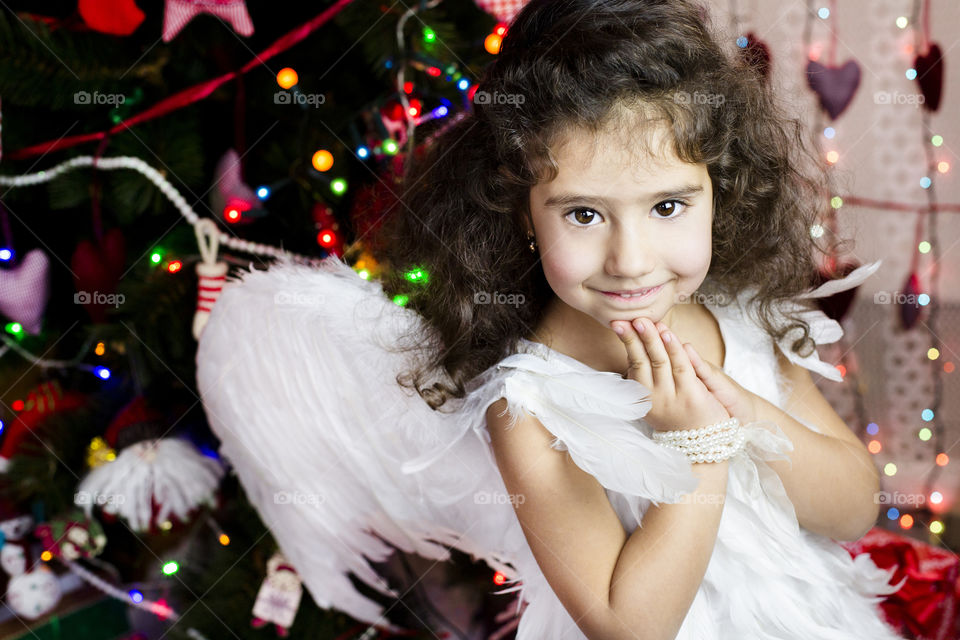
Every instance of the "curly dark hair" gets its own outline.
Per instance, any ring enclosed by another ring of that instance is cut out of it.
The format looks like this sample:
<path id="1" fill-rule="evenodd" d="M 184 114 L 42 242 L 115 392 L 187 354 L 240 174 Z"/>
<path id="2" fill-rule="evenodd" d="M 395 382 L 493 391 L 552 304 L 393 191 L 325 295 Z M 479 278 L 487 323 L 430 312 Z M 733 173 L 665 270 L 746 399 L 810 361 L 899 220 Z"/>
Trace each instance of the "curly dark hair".
<path id="1" fill-rule="evenodd" d="M 453 397 L 462 398 L 471 379 L 516 350 L 518 338 L 532 336 L 553 294 L 525 233 L 531 186 L 554 178 L 559 170 L 550 149 L 573 127 L 598 135 L 613 123 L 621 125 L 623 111 L 656 115 L 668 123 L 676 155 L 683 161 L 706 164 L 713 186 L 712 261 L 707 279 L 724 300 L 734 300 L 737 293 L 753 287 L 760 324 L 776 341 L 799 325 L 803 333 L 790 348 L 804 356 L 816 348 L 807 323 L 798 315 L 788 315 L 789 324 L 780 330 L 774 323 L 774 304 L 794 297 L 816 283 L 819 245 L 810 230 L 827 207 L 826 175 L 801 120 L 786 116 L 758 71 L 746 58 L 725 51 L 710 30 L 706 10 L 686 0 L 531 0 L 512 22 L 496 58 L 485 70 L 476 93 L 522 96 L 523 100 L 474 99 L 473 111 L 443 132 L 422 156 L 414 159 L 404 179 L 399 209 L 383 223 L 376 240 L 378 258 L 389 266 L 381 282 L 386 295 L 408 295 L 408 305 L 425 319 L 440 340 L 419 341 L 430 353 L 423 367 L 397 377 L 400 384 L 415 389 L 434 410 Z M 476 304 L 475 294 L 508 289 L 524 297 L 524 305 Z M 404 274 L 411 269 L 425 270 L 428 280 L 416 286 Z M 723 96 L 723 102 L 688 99 L 697 95 Z M 424 382 L 439 370 L 445 379 L 428 386 Z"/>

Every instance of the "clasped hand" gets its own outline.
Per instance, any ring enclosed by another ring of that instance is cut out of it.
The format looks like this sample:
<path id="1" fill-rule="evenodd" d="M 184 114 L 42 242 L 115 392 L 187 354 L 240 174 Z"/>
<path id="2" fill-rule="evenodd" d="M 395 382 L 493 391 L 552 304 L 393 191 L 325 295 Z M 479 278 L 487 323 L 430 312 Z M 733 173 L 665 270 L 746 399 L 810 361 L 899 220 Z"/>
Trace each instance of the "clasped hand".
<path id="1" fill-rule="evenodd" d="M 635 380 L 651 390 L 652 407 L 643 419 L 656 430 L 695 429 L 736 417 L 744 424 L 754 421 L 756 396 L 736 383 L 718 367 L 703 360 L 690 343 L 682 344 L 663 322 L 653 323 L 649 318 L 637 318 L 631 323 L 624 321 L 612 321 L 611 326 L 618 334 L 626 349 L 629 365 L 624 377 Z"/>

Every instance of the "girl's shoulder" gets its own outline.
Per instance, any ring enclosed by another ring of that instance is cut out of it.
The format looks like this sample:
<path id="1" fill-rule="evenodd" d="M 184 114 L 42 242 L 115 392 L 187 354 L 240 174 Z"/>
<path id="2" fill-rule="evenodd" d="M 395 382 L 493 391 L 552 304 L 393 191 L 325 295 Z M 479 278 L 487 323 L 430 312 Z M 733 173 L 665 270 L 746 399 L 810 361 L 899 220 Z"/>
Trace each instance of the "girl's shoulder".
<path id="1" fill-rule="evenodd" d="M 803 335 L 800 326 L 794 326 L 778 340 L 774 340 L 763 328 L 759 320 L 758 301 L 752 300 L 756 289 L 750 288 L 739 291 L 733 300 L 723 298 L 708 282 L 707 286 L 703 289 L 704 303 L 717 317 L 721 325 L 725 324 L 731 329 L 728 334 L 740 340 L 742 348 L 758 348 L 761 344 L 772 345 L 788 360 L 834 381 L 842 381 L 842 376 L 835 367 L 820 361 L 816 350 L 804 357 L 793 351 L 792 344 Z M 773 306 L 773 323 L 779 329 L 785 329 L 793 323 L 791 316 L 801 318 L 809 325 L 811 337 L 817 345 L 833 343 L 840 339 L 844 332 L 840 323 L 830 317 L 819 308 L 810 309 L 807 301 L 831 296 L 839 292 L 856 288 L 876 272 L 883 260 L 878 260 L 858 267 L 843 278 L 830 280 L 800 295 L 796 299 L 781 301 Z"/>

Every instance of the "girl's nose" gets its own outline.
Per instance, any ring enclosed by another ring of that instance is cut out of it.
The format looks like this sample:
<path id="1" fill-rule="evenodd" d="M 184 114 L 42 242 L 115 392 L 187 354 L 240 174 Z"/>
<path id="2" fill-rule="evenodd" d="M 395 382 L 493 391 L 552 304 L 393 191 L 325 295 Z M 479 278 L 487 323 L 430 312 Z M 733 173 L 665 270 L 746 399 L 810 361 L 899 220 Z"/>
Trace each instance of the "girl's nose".
<path id="1" fill-rule="evenodd" d="M 634 231 L 629 233 L 618 232 L 612 236 L 607 248 L 606 265 L 606 270 L 610 275 L 634 282 L 645 280 L 644 276 L 656 269 L 656 253 L 649 238 L 645 238 L 639 233 Z"/>

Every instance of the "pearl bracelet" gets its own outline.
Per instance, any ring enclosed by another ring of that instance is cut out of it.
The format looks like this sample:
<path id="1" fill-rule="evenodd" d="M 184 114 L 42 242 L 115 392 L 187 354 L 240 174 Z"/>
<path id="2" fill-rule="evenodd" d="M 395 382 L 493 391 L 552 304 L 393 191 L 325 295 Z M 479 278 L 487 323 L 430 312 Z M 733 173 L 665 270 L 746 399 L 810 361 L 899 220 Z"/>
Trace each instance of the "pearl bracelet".
<path id="1" fill-rule="evenodd" d="M 668 431 L 653 431 L 653 440 L 664 447 L 680 451 L 685 454 L 689 461 L 697 463 L 708 462 L 720 462 L 728 459 L 743 449 L 745 444 L 745 436 L 744 431 L 738 419 L 734 417 L 722 422 L 698 429 L 690 430 L 677 429 Z"/>

